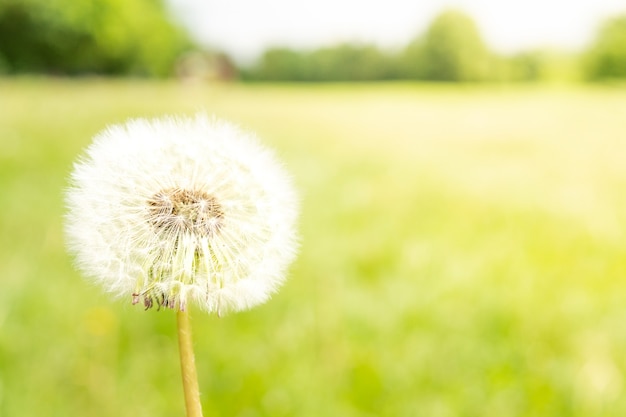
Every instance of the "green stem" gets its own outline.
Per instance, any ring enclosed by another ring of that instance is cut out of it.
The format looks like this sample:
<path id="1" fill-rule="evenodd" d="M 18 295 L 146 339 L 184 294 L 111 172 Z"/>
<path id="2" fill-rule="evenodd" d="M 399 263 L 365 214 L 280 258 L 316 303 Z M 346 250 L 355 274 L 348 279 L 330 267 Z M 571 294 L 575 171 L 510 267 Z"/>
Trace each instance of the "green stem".
<path id="1" fill-rule="evenodd" d="M 191 328 L 188 311 L 177 311 L 177 320 L 179 347 L 181 366 L 183 387 L 186 407 L 186 413 L 187 417 L 202 417 L 202 410 L 200 400 L 198 380 L 193 349 L 192 340 Z"/>

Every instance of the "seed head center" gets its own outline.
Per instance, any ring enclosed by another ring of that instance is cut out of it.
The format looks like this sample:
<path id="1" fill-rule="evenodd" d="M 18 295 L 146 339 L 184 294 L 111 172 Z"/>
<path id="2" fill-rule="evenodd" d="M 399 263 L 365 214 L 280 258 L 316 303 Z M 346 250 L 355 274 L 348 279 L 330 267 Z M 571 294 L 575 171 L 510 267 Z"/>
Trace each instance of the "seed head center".
<path id="1" fill-rule="evenodd" d="M 201 190 L 192 190 L 173 188 L 159 191 L 148 200 L 149 212 L 149 221 L 154 227 L 156 231 L 172 232 L 176 233 L 185 232 L 194 234 L 202 237 L 209 236 L 218 231 L 221 226 L 224 214 L 222 209 L 215 197 Z"/>

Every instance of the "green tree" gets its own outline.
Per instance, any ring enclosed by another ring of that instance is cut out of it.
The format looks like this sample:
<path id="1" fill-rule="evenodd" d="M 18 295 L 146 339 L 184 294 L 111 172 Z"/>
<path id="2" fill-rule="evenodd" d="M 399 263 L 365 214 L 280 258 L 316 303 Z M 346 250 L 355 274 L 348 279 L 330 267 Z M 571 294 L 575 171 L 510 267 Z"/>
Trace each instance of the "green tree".
<path id="1" fill-rule="evenodd" d="M 363 81 L 380 80 L 392 78 L 394 74 L 391 65 L 389 57 L 384 54 L 376 47 L 367 45 L 358 45 L 343 44 L 332 47 L 319 49 L 311 53 L 307 58 L 307 66 L 310 72 L 310 76 L 313 81 Z"/>
<path id="2" fill-rule="evenodd" d="M 63 74 L 97 73 L 102 74 L 129 74 L 163 76 L 171 73 L 175 59 L 192 44 L 184 32 L 169 21 L 161 0 L 101 0 L 85 1 L 63 0 L 3 0 L 0 4 L 0 61 L 9 73 L 36 72 Z"/>
<path id="3" fill-rule="evenodd" d="M 459 11 L 450 10 L 442 13 L 434 20 L 423 36 L 419 37 L 406 48 L 402 61 L 403 75 L 410 78 L 439 81 L 483 81 L 489 79 L 491 74 L 492 57 L 482 38 L 474 21 L 467 15 Z"/>
<path id="4" fill-rule="evenodd" d="M 258 64 L 253 68 L 242 73 L 243 79 L 271 81 L 304 81 L 306 78 L 306 72 L 304 59 L 302 53 L 286 48 L 271 48 L 264 52 Z"/>
<path id="5" fill-rule="evenodd" d="M 585 74 L 589 80 L 602 80 L 616 78 L 626 78 L 626 14 L 607 20 L 601 27 L 593 44 L 587 53 L 585 59 Z"/>
<path id="6" fill-rule="evenodd" d="M 307 81 L 312 82 L 335 81 L 364 81 L 388 79 L 393 78 L 395 74 L 391 58 L 374 46 L 341 44 L 336 46 L 322 48 L 311 51 L 296 51 L 284 48 L 276 48 L 270 49 L 265 52 L 256 66 L 243 72 L 244 78 L 250 80 L 286 81 Z"/>

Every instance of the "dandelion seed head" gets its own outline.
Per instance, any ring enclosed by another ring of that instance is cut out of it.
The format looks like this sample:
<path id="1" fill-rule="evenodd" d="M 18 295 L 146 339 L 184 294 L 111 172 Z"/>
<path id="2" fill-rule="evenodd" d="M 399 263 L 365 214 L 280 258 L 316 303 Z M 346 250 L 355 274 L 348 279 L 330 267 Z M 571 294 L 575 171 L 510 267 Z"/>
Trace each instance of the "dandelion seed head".
<path id="1" fill-rule="evenodd" d="M 290 179 L 272 152 L 260 145 L 254 135 L 223 121 L 198 115 L 192 118 L 137 119 L 113 126 L 98 134 L 74 167 L 67 195 L 66 235 L 69 249 L 75 256 L 78 268 L 114 294 L 127 297 L 135 304 L 143 303 L 144 307 L 185 309 L 190 301 L 210 312 L 222 313 L 247 309 L 267 300 L 283 284 L 287 267 L 296 256 L 296 239 L 297 197 Z"/>

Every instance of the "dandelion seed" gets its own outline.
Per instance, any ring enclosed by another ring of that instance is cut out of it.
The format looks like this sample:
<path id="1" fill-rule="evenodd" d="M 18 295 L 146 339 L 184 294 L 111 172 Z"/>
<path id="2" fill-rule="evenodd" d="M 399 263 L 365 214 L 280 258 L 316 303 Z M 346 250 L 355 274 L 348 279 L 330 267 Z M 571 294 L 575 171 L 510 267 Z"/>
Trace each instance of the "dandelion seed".
<path id="1" fill-rule="evenodd" d="M 189 302 L 195 302 L 208 312 L 222 313 L 247 309 L 266 301 L 283 283 L 287 267 L 294 258 L 296 250 L 295 222 L 297 215 L 297 198 L 289 177 L 270 151 L 260 146 L 253 134 L 245 132 L 226 122 L 198 115 L 193 118 L 134 119 L 124 124 L 110 127 L 96 136 L 83 157 L 75 164 L 67 197 L 66 231 L 69 248 L 75 255 L 79 269 L 115 294 L 129 298 L 133 305 L 142 303 L 146 309 L 154 307 L 184 310 Z"/>

